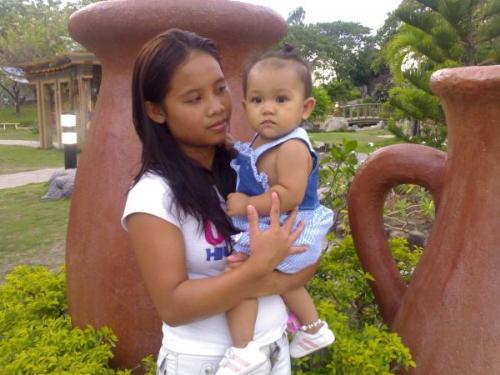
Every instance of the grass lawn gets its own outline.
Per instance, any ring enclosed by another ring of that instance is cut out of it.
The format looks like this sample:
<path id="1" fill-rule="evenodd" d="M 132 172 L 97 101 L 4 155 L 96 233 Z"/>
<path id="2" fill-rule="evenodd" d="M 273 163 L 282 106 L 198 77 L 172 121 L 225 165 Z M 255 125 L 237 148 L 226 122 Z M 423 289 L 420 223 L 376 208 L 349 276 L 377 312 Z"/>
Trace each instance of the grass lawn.
<path id="1" fill-rule="evenodd" d="M 17 130 L 11 127 L 7 127 L 4 131 L 0 126 L 0 140 L 18 140 L 39 141 L 39 135 L 30 128 L 26 127 L 21 127 L 17 129 Z"/>
<path id="2" fill-rule="evenodd" d="M 64 166 L 64 155 L 63 150 L 51 149 L 47 150 L 28 147 L 16 146 L 6 146 L 2 145 L 0 148 L 0 174 L 6 174 L 39 169 L 45 168 L 60 167 Z"/>
<path id="3" fill-rule="evenodd" d="M 15 113 L 15 107 L 11 106 L 7 107 L 0 107 L 0 122 L 19 123 L 23 125 L 35 125 L 37 122 L 37 109 L 35 104 L 31 104 L 22 106 L 21 107 L 19 115 Z"/>
<path id="4" fill-rule="evenodd" d="M 16 130 L 16 129 L 10 126 L 4 130 L 3 127 L 0 127 L 0 139 L 7 140 L 38 140 L 38 135 L 33 130 L 37 125 L 37 118 L 36 105 L 30 105 L 22 106 L 21 109 L 20 114 L 16 115 L 14 107 L 0 107 L 0 123 L 4 122 L 11 123 L 20 123 L 21 127 Z"/>
<path id="5" fill-rule="evenodd" d="M 0 190 L 0 249 L 0 283 L 3 282 L 3 276 L 17 264 L 41 264 L 53 269 L 59 268 L 63 264 L 66 232 L 70 200 L 66 199 L 60 200 L 42 201 L 41 197 L 46 193 L 48 187 L 46 183 L 25 185 L 21 187 Z"/>
<path id="6" fill-rule="evenodd" d="M 314 141 L 332 144 L 342 144 L 343 139 L 354 140 L 358 141 L 358 146 L 357 151 L 367 153 L 373 151 L 378 148 L 401 142 L 394 138 L 390 137 L 392 134 L 386 130 L 363 130 L 365 131 L 349 132 L 308 132 L 310 139 Z M 369 146 L 369 143 L 374 143 L 373 147 Z"/>

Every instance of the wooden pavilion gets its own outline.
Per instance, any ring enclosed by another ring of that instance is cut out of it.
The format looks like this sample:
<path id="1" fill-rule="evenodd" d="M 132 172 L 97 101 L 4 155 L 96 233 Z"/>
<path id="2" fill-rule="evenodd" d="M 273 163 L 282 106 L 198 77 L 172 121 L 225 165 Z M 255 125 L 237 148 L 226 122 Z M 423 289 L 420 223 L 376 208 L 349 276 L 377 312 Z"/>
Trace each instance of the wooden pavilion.
<path id="1" fill-rule="evenodd" d="M 101 79 L 101 68 L 100 63 L 92 53 L 86 52 L 70 52 L 56 56 L 50 60 L 36 61 L 19 65 L 24 70 L 26 78 L 35 87 L 37 100 L 37 107 L 40 148 L 62 147 L 61 126 L 61 114 L 76 114 L 77 143 L 80 148 L 85 144 L 86 132 L 90 125 L 91 115 L 96 101 Z"/>

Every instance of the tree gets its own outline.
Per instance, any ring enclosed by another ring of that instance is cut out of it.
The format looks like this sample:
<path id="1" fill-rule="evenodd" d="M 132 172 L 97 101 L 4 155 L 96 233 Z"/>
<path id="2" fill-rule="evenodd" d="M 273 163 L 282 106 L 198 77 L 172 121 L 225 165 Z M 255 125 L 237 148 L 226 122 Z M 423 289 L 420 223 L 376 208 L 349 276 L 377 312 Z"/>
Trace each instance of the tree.
<path id="1" fill-rule="evenodd" d="M 370 33 L 371 29 L 358 23 L 337 21 L 328 23 L 304 24 L 305 10 L 301 6 L 289 14 L 288 20 L 289 28 L 287 36 L 281 43 L 287 43 L 295 46 L 300 54 L 311 63 L 317 80 L 327 82 L 332 80 L 347 81 L 353 82 L 356 86 L 365 87 L 365 92 L 369 91 L 370 84 L 376 74 L 371 67 L 372 62 L 375 57 L 376 51 L 375 39 Z"/>
<path id="2" fill-rule="evenodd" d="M 70 38 L 67 29 L 67 20 L 72 13 L 81 7 L 96 1 L 88 0 L 80 0 L 76 2 L 64 4 L 61 0 L 0 0 L 0 67 L 11 69 L 19 64 L 35 60 L 50 58 L 59 53 L 72 50 L 79 50 L 83 48 Z M 5 73 L 5 68 L 2 75 L 0 71 L 0 88 L 15 100 L 16 112 L 19 108 L 19 95 L 14 94 L 19 88 L 20 80 L 13 80 L 11 75 Z"/>
<path id="3" fill-rule="evenodd" d="M 350 81 L 346 80 L 333 80 L 324 86 L 329 96 L 333 102 L 344 103 L 356 99 L 361 98 L 362 95 L 360 90 Z"/>
<path id="4" fill-rule="evenodd" d="M 290 12 L 286 22 L 290 25 L 303 25 L 304 23 L 305 16 L 305 12 L 304 8 L 300 6 L 291 12 Z"/>
<path id="5" fill-rule="evenodd" d="M 374 41 L 370 34 L 370 29 L 357 23 L 337 21 L 329 23 L 306 24 L 294 23 L 289 25 L 289 32 L 283 43 L 289 43 L 297 47 L 300 53 L 310 61 L 314 68 L 322 69 L 328 75 L 333 76 L 337 79 L 352 79 L 355 71 L 355 66 L 362 60 L 360 56 L 367 51 L 374 48 Z"/>
<path id="6" fill-rule="evenodd" d="M 29 83 L 24 77 L 24 73 L 21 69 L 4 67 L 0 69 L 0 87 L 10 98 L 14 104 L 16 113 L 20 113 L 20 106 L 22 103 L 23 98 L 21 94 L 22 90 L 21 85 Z"/>
<path id="7" fill-rule="evenodd" d="M 500 0 L 404 0 L 395 12 L 396 16 L 402 23 L 387 44 L 385 50 L 387 59 L 397 85 L 389 92 L 389 103 L 401 115 L 419 120 L 428 127 L 427 131 L 432 135 L 428 140 L 438 147 L 445 138 L 444 123 L 444 115 L 437 97 L 432 93 L 429 83 L 431 74 L 437 69 L 467 65 L 484 65 L 500 63 Z"/>

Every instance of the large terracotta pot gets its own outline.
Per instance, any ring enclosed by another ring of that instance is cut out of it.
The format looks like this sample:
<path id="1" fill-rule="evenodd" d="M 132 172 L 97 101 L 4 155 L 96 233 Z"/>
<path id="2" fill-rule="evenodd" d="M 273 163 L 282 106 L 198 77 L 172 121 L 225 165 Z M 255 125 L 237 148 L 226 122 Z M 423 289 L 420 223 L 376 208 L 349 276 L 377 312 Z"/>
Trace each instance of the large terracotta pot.
<path id="1" fill-rule="evenodd" d="M 360 169 L 353 183 L 349 196 L 349 216 L 356 248 L 364 269 L 375 277 L 372 287 L 385 321 L 402 336 L 404 342 L 410 349 L 417 365 L 412 374 L 500 374 L 500 264 L 500 66 L 451 68 L 436 72 L 431 81 L 433 90 L 440 98 L 446 115 L 449 145 L 447 154 L 423 146 L 407 145 L 390 146 L 374 153 Z M 427 187 L 435 198 L 437 209 L 435 221 L 423 255 L 408 286 L 402 281 L 389 250 L 383 227 L 382 210 L 385 195 L 390 187 L 403 183 L 414 183 Z"/>
<path id="2" fill-rule="evenodd" d="M 135 57 L 144 42 L 160 32 L 173 27 L 190 30 L 216 40 L 223 57 L 224 69 L 233 98 L 232 133 L 239 139 L 249 139 L 251 133 L 245 122 L 240 103 L 242 98 L 241 67 L 250 54 L 264 50 L 280 40 L 286 34 L 286 24 L 282 18 L 268 8 L 224 0 L 115 0 L 95 3 L 80 10 L 71 16 L 69 26 L 72 37 L 97 55 L 102 64 L 102 82 L 86 145 L 80 158 L 70 213 L 66 256 L 69 308 L 74 324 L 85 327 L 90 324 L 96 327 L 109 325 L 119 338 L 113 362 L 117 366 L 135 367 L 146 354 L 157 353 L 160 343 L 160 322 L 146 293 L 125 233 L 119 223 L 131 178 L 137 173 L 140 159 L 140 145 L 134 131 L 131 119 L 131 75 Z"/>

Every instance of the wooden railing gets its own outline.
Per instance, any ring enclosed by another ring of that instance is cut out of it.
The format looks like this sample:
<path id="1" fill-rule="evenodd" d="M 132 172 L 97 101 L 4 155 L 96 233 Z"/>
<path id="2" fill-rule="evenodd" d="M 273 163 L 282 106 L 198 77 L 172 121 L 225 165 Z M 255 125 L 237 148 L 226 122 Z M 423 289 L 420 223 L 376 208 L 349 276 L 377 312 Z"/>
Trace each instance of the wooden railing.
<path id="1" fill-rule="evenodd" d="M 343 117 L 349 120 L 364 119 L 376 119 L 380 117 L 380 113 L 382 109 L 382 103 L 369 103 L 367 104 L 363 104 L 347 105 L 340 108 Z"/>

